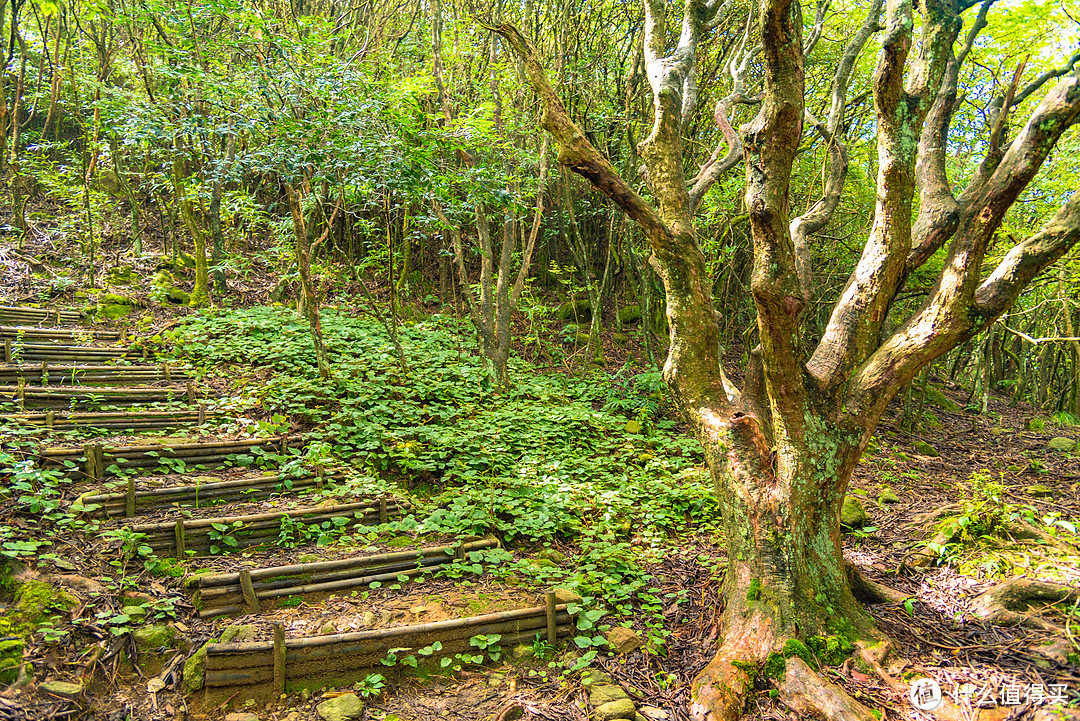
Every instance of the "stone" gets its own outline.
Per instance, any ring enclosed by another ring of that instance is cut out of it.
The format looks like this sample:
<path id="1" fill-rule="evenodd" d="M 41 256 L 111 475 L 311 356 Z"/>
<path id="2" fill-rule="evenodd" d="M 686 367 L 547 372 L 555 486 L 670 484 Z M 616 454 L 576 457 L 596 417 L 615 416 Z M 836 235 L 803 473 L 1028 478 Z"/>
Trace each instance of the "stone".
<path id="1" fill-rule="evenodd" d="M 144 606 L 138 605 L 140 606 L 125 606 L 123 610 L 125 614 L 129 616 L 130 619 L 137 622 L 141 622 L 145 620 L 147 615 L 147 610 Z"/>
<path id="2" fill-rule="evenodd" d="M 869 521 L 869 517 L 862 503 L 856 498 L 849 496 L 844 499 L 841 511 L 841 525 L 847 528 L 863 528 Z"/>
<path id="3" fill-rule="evenodd" d="M 668 712 L 656 707 L 646 705 L 639 708 L 639 713 L 650 719 L 654 719 L 656 721 L 662 721 L 669 718 L 670 714 Z"/>
<path id="4" fill-rule="evenodd" d="M 626 306 L 620 309 L 617 314 L 619 322 L 625 325 L 631 325 L 640 322 L 642 318 L 642 312 L 640 306 L 635 304 Z"/>
<path id="5" fill-rule="evenodd" d="M 939 457 L 938 451 L 932 446 L 924 441 L 917 440 L 913 444 L 914 451 L 920 455 L 934 458 Z"/>
<path id="6" fill-rule="evenodd" d="M 582 672 L 581 684 L 587 688 L 597 685 L 613 685 L 615 683 L 610 675 L 600 670 L 589 668 Z"/>
<path id="7" fill-rule="evenodd" d="M 1048 486 L 1041 484 L 1034 484 L 1027 487 L 1025 490 L 1028 495 L 1038 498 L 1050 497 L 1054 495 L 1054 489 Z"/>
<path id="8" fill-rule="evenodd" d="M 1058 451 L 1065 452 L 1070 452 L 1076 448 L 1077 442 L 1073 439 L 1066 437 L 1053 437 L 1047 444 L 1047 448 Z"/>
<path id="9" fill-rule="evenodd" d="M 883 503 L 890 504 L 900 503 L 900 499 L 894 490 L 890 487 L 886 486 L 882 490 L 878 499 Z"/>
<path id="10" fill-rule="evenodd" d="M 582 299 L 564 303 L 557 307 L 554 314 L 557 319 L 564 320 L 574 319 L 578 322 L 585 321 L 591 321 L 591 307 L 588 300 Z"/>
<path id="11" fill-rule="evenodd" d="M 611 648 L 618 654 L 622 654 L 629 653 L 636 650 L 642 646 L 643 642 L 639 635 L 631 629 L 625 627 L 615 626 L 603 635 Z"/>
<path id="12" fill-rule="evenodd" d="M 236 624 L 228 626 L 224 629 L 217 643 L 235 643 L 252 642 L 256 640 L 257 636 L 257 629 L 254 625 L 248 624 Z"/>
<path id="13" fill-rule="evenodd" d="M 363 711 L 363 702 L 354 694 L 350 693 L 326 700 L 316 705 L 316 712 L 323 721 L 353 721 L 361 718 Z"/>
<path id="14" fill-rule="evenodd" d="M 511 652 L 513 658 L 517 660 L 524 660 L 533 657 L 534 653 L 532 647 L 523 644 L 519 644 L 513 648 Z"/>
<path id="15" fill-rule="evenodd" d="M 367 611 L 362 614 L 361 619 L 363 625 L 368 627 L 373 626 L 377 623 L 378 617 L 372 611 Z"/>
<path id="16" fill-rule="evenodd" d="M 336 627 L 332 622 L 327 622 L 321 626 L 319 630 L 319 634 L 324 635 L 328 635 L 337 633 Z"/>
<path id="17" fill-rule="evenodd" d="M 643 428 L 641 422 L 637 420 L 631 420 L 626 423 L 624 429 L 626 433 L 635 434 L 641 434 Z"/>
<path id="18" fill-rule="evenodd" d="M 556 564 L 562 564 L 566 559 L 566 555 L 557 550 L 550 548 L 546 548 L 535 554 L 537 558 L 548 560 Z"/>
<path id="19" fill-rule="evenodd" d="M 323 559 L 317 554 L 306 553 L 298 555 L 298 561 L 303 564 L 319 562 Z"/>
<path id="20" fill-rule="evenodd" d="M 129 285 L 137 280 L 138 275 L 130 265 L 123 265 L 110 269 L 105 275 L 105 280 L 108 285 Z"/>
<path id="21" fill-rule="evenodd" d="M 629 698 L 625 698 L 607 703 L 594 709 L 592 718 L 596 721 L 613 721 L 616 719 L 634 719 L 636 714 L 636 710 L 633 703 Z"/>
<path id="22" fill-rule="evenodd" d="M 192 694 L 197 692 L 202 689 L 204 683 L 205 667 L 207 652 L 205 644 L 194 654 L 189 657 L 184 663 L 182 675 L 182 688 L 185 694 Z"/>
<path id="23" fill-rule="evenodd" d="M 8 684 L 16 681 L 23 666 L 25 643 L 21 638 L 8 638 L 0 642 L 0 684 Z"/>
<path id="24" fill-rule="evenodd" d="M 557 603 L 560 604 L 577 603 L 581 601 L 582 597 L 578 594 L 567 589 L 557 588 L 554 591 Z"/>
<path id="25" fill-rule="evenodd" d="M 177 640 L 177 633 L 174 627 L 167 625 L 153 625 L 134 630 L 132 633 L 137 649 L 140 653 L 149 653 L 161 648 L 172 648 L 176 646 Z"/>
<path id="26" fill-rule="evenodd" d="M 40 684 L 38 689 L 43 692 L 55 696 L 66 698 L 74 698 L 81 694 L 84 690 L 84 685 L 81 683 L 73 683 L 61 681 L 48 681 Z"/>
<path id="27" fill-rule="evenodd" d="M 1008 465 L 1005 470 L 1010 473 L 1021 473 L 1025 470 L 1023 467 L 1016 465 Z"/>
<path id="28" fill-rule="evenodd" d="M 190 294 L 176 286 L 177 280 L 172 273 L 165 269 L 161 269 L 151 278 L 151 284 L 153 288 L 152 298 L 157 301 L 162 302 L 167 302 L 180 305 L 186 305 L 190 300 Z"/>
<path id="29" fill-rule="evenodd" d="M 56 576 L 56 580 L 61 584 L 75 590 L 88 593 L 101 594 L 106 590 L 103 584 L 95 580 L 72 574 Z"/>
<path id="30" fill-rule="evenodd" d="M 259 717 L 255 713 L 247 712 L 234 712 L 226 715 L 225 717 L 225 721 L 259 721 Z"/>
<path id="31" fill-rule="evenodd" d="M 620 687 L 609 683 L 605 684 L 596 683 L 589 690 L 589 702 L 594 707 L 599 707 L 612 702 L 629 698 L 628 694 Z"/>
<path id="32" fill-rule="evenodd" d="M 613 334 L 613 338 L 616 344 L 621 345 L 619 346 L 626 345 L 629 341 L 629 337 L 626 333 L 617 332 Z"/>

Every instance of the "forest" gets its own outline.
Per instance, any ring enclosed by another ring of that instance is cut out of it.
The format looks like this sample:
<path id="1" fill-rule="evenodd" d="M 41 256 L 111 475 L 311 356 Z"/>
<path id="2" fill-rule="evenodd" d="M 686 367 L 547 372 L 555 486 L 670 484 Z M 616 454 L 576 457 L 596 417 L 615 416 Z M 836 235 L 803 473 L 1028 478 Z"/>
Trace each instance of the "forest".
<path id="1" fill-rule="evenodd" d="M 286 721 L 568 720 L 693 721 L 1045 721 L 1080 718 L 1080 200 L 1080 3 L 1075 0 L 521 0 L 0 0 L 0 621 L 0 721 L 48 719 Z"/>

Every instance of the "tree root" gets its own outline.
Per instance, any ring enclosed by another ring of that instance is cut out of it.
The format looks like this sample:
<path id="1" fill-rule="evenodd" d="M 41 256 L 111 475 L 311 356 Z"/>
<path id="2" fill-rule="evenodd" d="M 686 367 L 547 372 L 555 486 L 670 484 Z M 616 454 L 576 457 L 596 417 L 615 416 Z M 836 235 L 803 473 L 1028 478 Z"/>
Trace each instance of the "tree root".
<path id="1" fill-rule="evenodd" d="M 780 699 L 802 718 L 814 718 L 829 721 L 877 721 L 871 710 L 854 699 L 838 686 L 826 680 L 797 655 L 788 659 L 784 678 L 780 686 Z"/>
<path id="2" fill-rule="evenodd" d="M 907 595 L 897 590 L 876 582 L 864 576 L 858 568 L 852 562 L 845 561 L 848 580 L 852 591 L 857 600 L 865 604 L 894 603 L 900 603 L 907 599 Z"/>
<path id="3" fill-rule="evenodd" d="M 693 721 L 733 721 L 741 716 L 748 696 L 754 689 L 754 674 L 776 645 L 775 630 L 770 620 L 760 614 L 755 614 L 748 622 L 735 629 L 727 629 L 725 639 L 716 655 L 694 680 L 691 687 L 692 700 L 690 714 Z"/>
<path id="4" fill-rule="evenodd" d="M 1014 578 L 995 585 L 972 600 L 972 615 L 985 621 L 1005 626 L 1023 625 L 1057 633 L 1063 632 L 1060 626 L 1038 616 L 1029 610 L 1029 606 L 1036 603 L 1050 604 L 1062 602 L 1075 602 L 1080 600 L 1080 590 L 1063 585 L 1022 578 Z"/>

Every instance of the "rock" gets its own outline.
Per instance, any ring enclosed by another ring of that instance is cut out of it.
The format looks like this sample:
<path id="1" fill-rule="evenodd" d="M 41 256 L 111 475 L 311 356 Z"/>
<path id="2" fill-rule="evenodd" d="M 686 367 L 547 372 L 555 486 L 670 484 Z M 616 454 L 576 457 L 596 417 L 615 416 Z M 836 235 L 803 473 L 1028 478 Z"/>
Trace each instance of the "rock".
<path id="1" fill-rule="evenodd" d="M 879 497 L 880 502 L 890 504 L 900 503 L 900 499 L 894 490 L 890 487 L 886 486 L 882 490 Z"/>
<path id="2" fill-rule="evenodd" d="M 1047 448 L 1058 451 L 1065 452 L 1070 452 L 1076 448 L 1077 442 L 1071 438 L 1065 437 L 1053 437 L 1047 444 Z"/>
<path id="3" fill-rule="evenodd" d="M 564 303 L 557 307 L 554 314 L 557 319 L 562 320 L 568 320 L 572 318 L 577 322 L 586 321 L 591 321 L 591 307 L 588 300 L 582 299 Z"/>
<path id="4" fill-rule="evenodd" d="M 1025 470 L 1023 467 L 1016 465 L 1008 465 L 1005 470 L 1010 473 L 1021 473 Z"/>
<path id="5" fill-rule="evenodd" d="M 124 613 L 130 617 L 133 621 L 141 622 L 145 620 L 147 615 L 147 609 L 143 606 L 133 606 L 129 605 L 124 607 Z"/>
<path id="6" fill-rule="evenodd" d="M 316 707 L 317 714 L 324 721 L 351 721 L 362 718 L 363 710 L 363 702 L 354 694 L 349 693 L 319 703 Z"/>
<path id="7" fill-rule="evenodd" d="M 669 718 L 670 714 L 667 712 L 659 708 L 651 706 L 640 706 L 639 713 L 650 719 L 654 719 L 656 721 L 662 721 Z"/>
<path id="8" fill-rule="evenodd" d="M 1037 498 L 1050 497 L 1054 495 L 1054 490 L 1048 486 L 1040 484 L 1034 484 L 1025 488 L 1026 493 L 1031 496 Z"/>
<path id="9" fill-rule="evenodd" d="M 640 322 L 642 318 L 642 312 L 639 305 L 629 305 L 620 309 L 617 314 L 619 322 L 625 325 L 631 325 Z"/>
<path id="10" fill-rule="evenodd" d="M 66 698 L 75 698 L 84 691 L 84 687 L 82 683 L 73 683 L 61 681 L 48 681 L 40 684 L 38 689 L 43 692 L 55 696 Z"/>
<path id="11" fill-rule="evenodd" d="M 192 694 L 202 689 L 204 683 L 205 667 L 207 652 L 205 644 L 194 654 L 189 657 L 184 663 L 182 675 L 182 688 L 185 694 Z"/>
<path id="12" fill-rule="evenodd" d="M 322 557 L 316 554 L 306 553 L 298 555 L 298 561 L 302 564 L 313 563 L 321 561 Z"/>
<path id="13" fill-rule="evenodd" d="M 629 337 L 626 333 L 617 332 L 613 334 L 613 339 L 615 343 L 621 346 L 626 345 L 629 341 Z"/>
<path id="14" fill-rule="evenodd" d="M 556 564 L 562 564 L 566 559 L 566 555 L 555 549 L 550 548 L 546 548 L 535 554 L 537 558 L 548 560 Z"/>
<path id="15" fill-rule="evenodd" d="M 24 663 L 24 652 L 25 644 L 23 640 L 18 638 L 10 638 L 0 641 L 0 684 L 8 684 L 17 680 Z"/>
<path id="16" fill-rule="evenodd" d="M 612 702 L 629 698 L 628 694 L 620 687 L 609 683 L 605 684 L 596 683 L 589 689 L 589 702 L 594 707 L 599 707 Z"/>
<path id="17" fill-rule="evenodd" d="M 913 444 L 914 451 L 920 455 L 934 458 L 939 457 L 939 454 L 934 447 L 924 441 L 917 440 Z"/>
<path id="18" fill-rule="evenodd" d="M 153 288 L 152 298 L 159 302 L 167 302 L 180 305 L 186 305 L 190 300 L 190 294 L 183 290 L 177 287 L 177 280 L 172 273 L 165 269 L 157 271 L 150 282 Z"/>
<path id="19" fill-rule="evenodd" d="M 631 420 L 626 423 L 624 429 L 626 433 L 635 434 L 641 434 L 643 428 L 641 422 L 637 420 Z"/>
<path id="20" fill-rule="evenodd" d="M 553 590 L 558 604 L 577 603 L 581 601 L 582 597 L 576 593 L 567 589 L 557 588 Z"/>
<path id="21" fill-rule="evenodd" d="M 98 581 L 77 575 L 72 575 L 61 575 L 55 578 L 59 583 L 75 590 L 90 593 L 101 594 L 105 592 L 105 587 Z"/>
<path id="22" fill-rule="evenodd" d="M 862 503 L 856 498 L 848 496 L 845 497 L 841 511 L 841 525 L 847 528 L 863 528 L 869 521 L 869 517 Z"/>
<path id="23" fill-rule="evenodd" d="M 174 648 L 177 644 L 177 633 L 174 627 L 167 625 L 153 625 L 134 630 L 132 633 L 138 652 L 143 653 L 150 653 L 161 648 Z"/>
<path id="24" fill-rule="evenodd" d="M 594 709 L 592 718 L 598 721 L 612 721 L 616 719 L 634 719 L 636 714 L 636 709 L 631 699 L 625 698 L 605 704 Z"/>
<path id="25" fill-rule="evenodd" d="M 637 633 L 631 629 L 619 626 L 615 626 L 603 635 L 616 654 L 622 654 L 629 653 L 639 648 L 643 645 L 643 641 Z"/>
<path id="26" fill-rule="evenodd" d="M 337 633 L 336 626 L 332 623 L 329 622 L 322 625 L 319 630 L 319 635 L 328 635 Z"/>
<path id="27" fill-rule="evenodd" d="M 127 591 L 122 595 L 121 602 L 122 606 L 131 606 L 156 603 L 156 599 L 148 594 L 134 591 Z"/>
<path id="28" fill-rule="evenodd" d="M 602 671 L 590 668 L 582 672 L 581 684 L 587 688 L 598 685 L 614 685 L 614 682 L 610 675 Z"/>
<path id="29" fill-rule="evenodd" d="M 257 636 L 257 629 L 254 625 L 248 624 L 238 624 L 225 627 L 217 643 L 233 643 L 252 642 L 256 640 Z"/>
<path id="30" fill-rule="evenodd" d="M 138 276 L 132 267 L 128 265 L 123 265 L 110 269 L 105 275 L 105 282 L 109 285 L 128 285 L 136 281 Z"/>
<path id="31" fill-rule="evenodd" d="M 574 336 L 574 342 L 579 345 L 586 345 L 589 340 L 589 333 L 585 332 L 580 332 Z"/>
<path id="32" fill-rule="evenodd" d="M 234 712 L 226 715 L 225 717 L 225 721 L 259 721 L 259 717 L 255 713 L 247 712 Z"/>
<path id="33" fill-rule="evenodd" d="M 519 644 L 513 648 L 511 652 L 513 658 L 517 660 L 522 660 L 532 658 L 534 654 L 532 647 L 523 644 Z"/>
<path id="34" fill-rule="evenodd" d="M 378 620 L 378 617 L 372 611 L 367 611 L 362 614 L 361 619 L 364 626 L 374 626 Z"/>

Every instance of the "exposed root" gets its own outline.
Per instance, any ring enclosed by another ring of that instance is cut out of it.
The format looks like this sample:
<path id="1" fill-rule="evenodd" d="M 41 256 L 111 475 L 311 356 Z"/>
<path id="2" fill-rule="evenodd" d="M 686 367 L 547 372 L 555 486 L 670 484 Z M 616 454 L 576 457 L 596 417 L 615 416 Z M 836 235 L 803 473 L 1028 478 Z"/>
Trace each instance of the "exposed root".
<path id="1" fill-rule="evenodd" d="M 1061 627 L 1036 615 L 1028 608 L 1033 604 L 1050 604 L 1064 602 L 1075 602 L 1080 600 L 1080 590 L 1063 585 L 1021 578 L 1015 578 L 1003 582 L 992 587 L 973 599 L 971 612 L 973 616 L 992 623 L 1006 626 L 1023 625 L 1057 633 L 1063 632 Z"/>
<path id="2" fill-rule="evenodd" d="M 838 686 L 828 681 L 815 671 L 799 657 L 794 656 L 787 661 L 785 676 L 780 686 L 780 699 L 802 718 L 814 718 L 829 721 L 877 721 L 870 709 L 855 700 Z"/>
<path id="3" fill-rule="evenodd" d="M 774 630 L 770 620 L 757 613 L 744 625 L 737 629 L 727 629 L 725 639 L 713 660 L 704 668 L 694 680 L 691 687 L 692 700 L 690 714 L 693 721 L 734 721 L 741 716 L 748 696 L 754 688 L 754 672 L 763 663 L 775 644 Z"/>
<path id="4" fill-rule="evenodd" d="M 900 603 L 909 598 L 906 594 L 876 582 L 863 576 L 861 572 L 853 563 L 845 561 L 848 580 L 853 594 L 857 600 L 865 604 L 892 603 Z"/>

